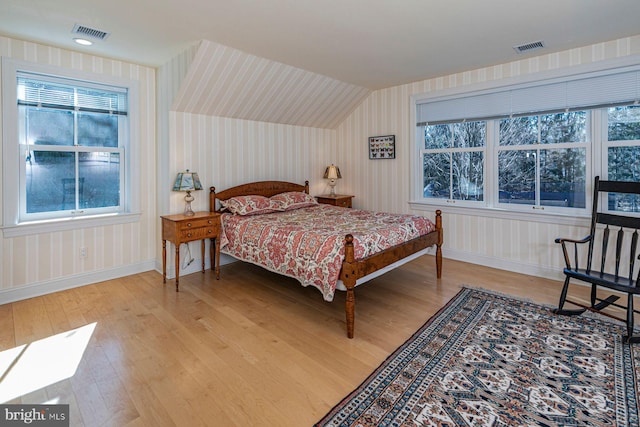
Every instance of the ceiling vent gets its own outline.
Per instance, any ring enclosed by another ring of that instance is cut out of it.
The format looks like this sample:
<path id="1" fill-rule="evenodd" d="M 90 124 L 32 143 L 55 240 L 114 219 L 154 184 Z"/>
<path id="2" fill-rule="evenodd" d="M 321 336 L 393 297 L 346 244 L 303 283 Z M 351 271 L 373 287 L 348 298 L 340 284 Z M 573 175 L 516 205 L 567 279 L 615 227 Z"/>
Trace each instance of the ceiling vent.
<path id="1" fill-rule="evenodd" d="M 518 54 L 528 52 L 533 50 L 540 49 L 545 47 L 544 43 L 541 41 L 534 41 L 536 42 L 532 42 L 512 47 Z"/>
<path id="2" fill-rule="evenodd" d="M 89 38 L 99 40 L 105 40 L 110 34 L 110 33 L 100 30 L 81 25 L 75 24 L 73 28 L 72 33 L 78 35 Z"/>

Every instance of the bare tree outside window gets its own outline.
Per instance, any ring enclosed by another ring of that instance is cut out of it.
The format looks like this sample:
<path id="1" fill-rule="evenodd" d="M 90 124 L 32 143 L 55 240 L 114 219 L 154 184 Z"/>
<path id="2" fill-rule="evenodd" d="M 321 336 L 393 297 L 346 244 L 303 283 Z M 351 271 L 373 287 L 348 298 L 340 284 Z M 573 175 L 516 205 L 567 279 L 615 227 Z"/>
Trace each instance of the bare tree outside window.
<path id="1" fill-rule="evenodd" d="M 430 125 L 424 126 L 423 177 L 423 196 L 429 198 L 439 198 L 455 200 L 465 200 L 482 201 L 484 196 L 484 148 L 486 144 L 486 122 L 470 122 Z"/>

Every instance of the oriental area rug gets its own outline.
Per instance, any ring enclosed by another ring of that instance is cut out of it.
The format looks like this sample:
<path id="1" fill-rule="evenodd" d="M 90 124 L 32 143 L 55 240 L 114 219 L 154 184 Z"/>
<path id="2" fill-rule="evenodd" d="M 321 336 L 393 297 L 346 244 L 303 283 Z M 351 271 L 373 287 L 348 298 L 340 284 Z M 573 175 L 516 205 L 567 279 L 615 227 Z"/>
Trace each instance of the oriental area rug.
<path id="1" fill-rule="evenodd" d="M 625 332 L 624 323 L 591 313 L 571 317 L 552 314 L 548 307 L 483 290 L 464 288 L 456 296 L 386 360 L 369 378 L 326 415 L 316 426 L 559 426 L 638 426 L 637 376 L 640 372 L 640 344 L 623 344 L 621 337 Z"/>

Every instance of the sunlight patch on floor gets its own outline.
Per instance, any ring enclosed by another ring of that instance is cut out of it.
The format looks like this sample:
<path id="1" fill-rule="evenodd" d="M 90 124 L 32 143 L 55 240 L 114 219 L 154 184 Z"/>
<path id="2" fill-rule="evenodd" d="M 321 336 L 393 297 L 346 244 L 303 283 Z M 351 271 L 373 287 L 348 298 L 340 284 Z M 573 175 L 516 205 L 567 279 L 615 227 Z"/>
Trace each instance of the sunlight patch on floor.
<path id="1" fill-rule="evenodd" d="M 0 403 L 4 403 L 24 395 L 72 377 L 75 373 L 90 339 L 96 326 L 96 322 L 85 326 L 0 352 Z"/>

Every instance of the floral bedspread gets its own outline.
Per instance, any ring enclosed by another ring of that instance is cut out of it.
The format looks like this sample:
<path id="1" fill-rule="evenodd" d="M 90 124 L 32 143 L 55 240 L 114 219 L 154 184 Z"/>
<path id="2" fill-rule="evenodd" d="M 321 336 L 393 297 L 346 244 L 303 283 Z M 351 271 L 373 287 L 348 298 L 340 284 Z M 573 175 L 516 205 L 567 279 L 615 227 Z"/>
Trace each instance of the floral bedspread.
<path id="1" fill-rule="evenodd" d="M 275 272 L 298 279 L 303 286 L 312 285 L 321 291 L 326 301 L 332 301 L 344 256 L 344 239 L 346 234 L 352 233 L 356 259 L 361 259 L 388 248 L 434 231 L 436 226 L 428 218 L 420 216 L 374 212 L 321 204 L 314 206 L 282 212 L 246 216 L 227 214 L 222 215 L 221 251 L 238 259 L 256 264 Z"/>

